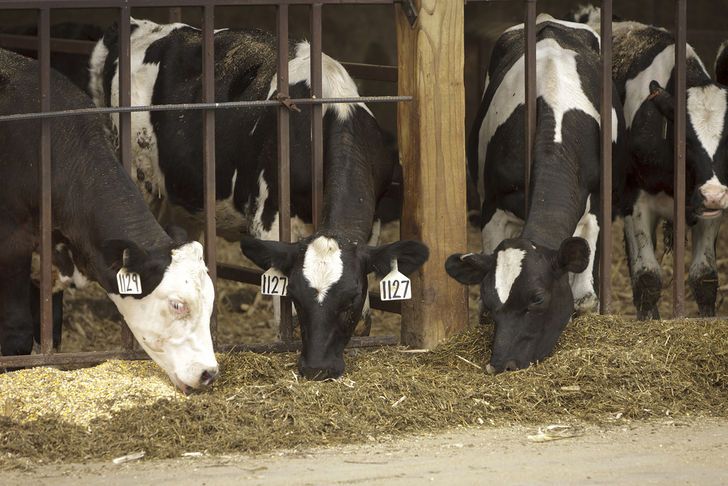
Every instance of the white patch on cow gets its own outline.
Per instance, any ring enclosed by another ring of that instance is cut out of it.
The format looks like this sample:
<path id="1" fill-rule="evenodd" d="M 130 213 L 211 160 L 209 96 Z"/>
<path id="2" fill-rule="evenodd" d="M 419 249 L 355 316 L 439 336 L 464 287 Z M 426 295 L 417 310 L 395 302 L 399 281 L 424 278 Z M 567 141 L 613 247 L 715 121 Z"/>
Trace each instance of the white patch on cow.
<path id="1" fill-rule="evenodd" d="M 138 341 L 150 357 L 165 370 L 175 384 L 182 389 L 199 386 L 203 371 L 218 370 L 210 332 L 210 322 L 214 301 L 214 288 L 203 259 L 203 248 L 198 242 L 191 242 L 171 251 L 171 261 L 159 285 L 148 295 L 139 299 L 114 293 L 109 294 Z M 187 311 L 179 314 L 170 306 L 170 301 L 182 302 Z"/>
<path id="2" fill-rule="evenodd" d="M 671 44 L 658 54 L 654 58 L 651 64 L 633 78 L 626 81 L 625 86 L 626 96 L 625 94 L 624 111 L 626 123 L 626 127 L 630 128 L 636 114 L 638 110 L 647 99 L 650 94 L 649 85 L 652 80 L 657 81 L 663 88 L 667 85 L 674 66 L 674 44 Z M 686 49 L 686 58 L 700 61 L 691 46 L 687 44 Z M 646 28 L 643 24 L 636 24 L 634 28 Z"/>
<path id="3" fill-rule="evenodd" d="M 257 118 L 252 128 L 249 133 L 249 136 L 253 136 L 254 133 L 260 120 L 260 118 Z"/>
<path id="4" fill-rule="evenodd" d="M 73 267 L 73 271 L 71 275 L 63 274 L 55 264 L 51 264 L 52 290 L 53 293 L 66 290 L 69 288 L 74 287 L 81 289 L 86 287 L 90 281 L 76 266 L 74 262 Z M 40 286 L 40 276 L 41 270 L 40 253 L 33 251 L 31 261 L 31 269 L 30 278 L 36 285 Z M 71 250 L 63 243 L 58 243 L 55 247 L 55 251 L 61 253 L 66 251 L 73 264 L 73 256 Z"/>
<path id="5" fill-rule="evenodd" d="M 526 253 L 523 249 L 509 248 L 498 252 L 495 273 L 495 286 L 500 302 L 505 303 L 508 299 L 512 286 L 516 279 L 520 275 L 522 268 L 522 262 Z"/>
<path id="6" fill-rule="evenodd" d="M 624 229 L 626 248 L 629 253 L 629 261 L 631 262 L 633 275 L 640 275 L 644 273 L 662 274 L 661 267 L 654 254 L 655 233 L 657 225 L 660 219 L 673 220 L 673 198 L 663 192 L 653 195 L 641 190 L 634 205 L 632 214 L 624 217 Z"/>
<path id="7" fill-rule="evenodd" d="M 578 55 L 577 51 L 562 48 L 554 39 L 548 38 L 538 42 L 536 47 L 537 81 L 537 96 L 543 98 L 554 112 L 555 125 L 554 141 L 558 143 L 562 141 L 562 123 L 564 114 L 571 110 L 579 110 L 594 118 L 600 124 L 600 113 L 585 95 L 577 69 L 576 59 Z M 480 128 L 479 135 L 478 157 L 479 165 L 478 185 L 479 193 L 483 195 L 483 176 L 485 157 L 489 143 L 498 127 L 505 123 L 514 111 L 521 105 L 525 104 L 525 80 L 524 59 L 522 55 L 506 74 L 495 92 Z M 613 124 L 612 137 L 616 141 L 616 112 L 613 111 Z"/>
<path id="8" fill-rule="evenodd" d="M 506 210 L 497 209 L 492 217 L 484 227 L 481 234 L 482 240 L 482 251 L 486 254 L 492 254 L 497 246 L 505 239 L 515 238 L 521 235 L 524 225 L 524 221 L 516 216 L 511 212 Z"/>
<path id="9" fill-rule="evenodd" d="M 98 107 L 104 106 L 105 102 L 103 80 L 104 65 L 109 52 L 101 39 L 96 43 L 89 60 L 89 93 L 91 94 L 94 104 Z"/>
<path id="10" fill-rule="evenodd" d="M 717 85 L 713 84 L 704 86 L 688 88 L 687 93 L 687 114 L 699 140 L 710 157 L 714 158 L 723 133 L 724 123 L 726 112 L 726 90 Z"/>
<path id="11" fill-rule="evenodd" d="M 359 96 L 355 82 L 341 64 L 322 52 L 322 98 L 346 98 Z M 304 41 L 297 44 L 295 50 L 295 57 L 289 61 L 289 84 L 292 85 L 304 81 L 310 88 L 310 44 Z M 372 113 L 364 103 L 324 103 L 323 108 L 324 115 L 328 109 L 333 109 L 336 113 L 339 120 L 347 120 L 351 115 L 354 105 L 360 106 L 373 117 Z M 277 75 L 274 75 L 271 81 L 268 97 L 269 99 L 277 88 Z"/>
<path id="12" fill-rule="evenodd" d="M 536 19 L 536 24 L 546 21 L 562 25 L 569 28 L 586 30 L 594 34 L 596 40 L 600 42 L 600 38 L 596 30 L 592 28 L 592 26 L 585 23 L 575 22 L 565 20 L 557 19 L 546 13 L 540 13 Z M 524 29 L 524 24 L 522 23 L 510 27 L 505 30 L 504 33 Z"/>
<path id="13" fill-rule="evenodd" d="M 250 224 L 250 235 L 265 240 L 279 240 L 279 214 L 277 211 L 270 228 L 266 228 L 262 220 L 262 216 L 266 201 L 269 196 L 269 191 L 267 183 L 264 176 L 264 171 L 260 172 L 258 179 L 259 190 L 255 200 L 255 211 L 252 222 Z M 313 228 L 312 224 L 306 223 L 299 217 L 295 216 L 290 218 L 291 234 L 291 240 L 296 241 L 305 236 L 309 235 L 313 232 Z"/>
<path id="14" fill-rule="evenodd" d="M 598 310 L 598 298 L 594 289 L 593 272 L 594 261 L 599 233 L 599 226 L 596 216 L 590 212 L 591 200 L 591 196 L 588 197 L 583 216 L 578 223 L 573 236 L 584 238 L 587 242 L 590 249 L 589 262 L 587 267 L 584 271 L 577 274 L 569 272 L 569 279 L 576 310 L 580 312 L 594 312 Z"/>
<path id="15" fill-rule="evenodd" d="M 316 290 L 318 303 L 322 303 L 325 298 L 328 291 L 340 278 L 343 273 L 343 262 L 341 258 L 341 250 L 336 240 L 322 236 L 319 236 L 308 245 L 304 258 L 303 269 L 303 275 L 311 287 Z"/>
<path id="16" fill-rule="evenodd" d="M 728 45 L 728 40 L 724 40 L 720 45 L 718 48 L 716 56 L 714 62 L 713 67 L 713 71 L 717 78 L 718 70 L 718 62 L 722 55 Z"/>

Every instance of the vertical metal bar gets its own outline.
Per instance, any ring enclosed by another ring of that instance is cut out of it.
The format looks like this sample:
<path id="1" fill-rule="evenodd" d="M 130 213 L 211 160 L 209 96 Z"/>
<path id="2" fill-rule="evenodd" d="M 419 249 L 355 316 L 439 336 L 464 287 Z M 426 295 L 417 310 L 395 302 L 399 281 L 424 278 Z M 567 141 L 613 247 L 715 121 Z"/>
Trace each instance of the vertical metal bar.
<path id="1" fill-rule="evenodd" d="M 119 106 L 124 107 L 131 106 L 131 78 L 130 55 L 130 6 L 119 7 L 119 57 L 118 61 L 119 77 Z M 119 113 L 119 148 L 120 160 L 127 173 L 131 173 L 131 113 Z M 132 350 L 134 346 L 134 337 L 126 323 L 122 321 L 121 338 L 122 349 Z"/>
<path id="2" fill-rule="evenodd" d="M 171 23 L 176 23 L 181 22 L 182 16 L 180 7 L 171 7 L 169 8 L 168 17 L 168 21 Z"/>
<path id="3" fill-rule="evenodd" d="M 675 0 L 675 67 L 674 71 L 675 79 L 675 102 L 674 127 L 675 131 L 674 164 L 674 199 L 673 276 L 673 316 L 677 318 L 684 317 L 685 313 L 684 306 L 685 289 L 684 282 L 684 267 L 685 247 L 684 243 L 685 225 L 685 164 L 686 106 L 686 0 Z"/>
<path id="4" fill-rule="evenodd" d="M 611 255 L 612 251 L 611 242 L 612 200 L 612 40 L 612 0 L 602 0 L 601 9 L 601 94 L 600 98 L 601 134 L 601 158 L 600 211 L 601 217 L 600 246 L 601 252 L 599 266 L 599 280 L 600 310 L 601 314 L 609 314 L 611 310 Z"/>
<path id="5" fill-rule="evenodd" d="M 216 289 L 217 285 L 216 250 L 216 219 L 215 215 L 216 203 L 215 156 L 215 110 L 203 110 L 203 146 L 204 168 L 203 182 L 204 186 L 204 205 L 205 219 L 204 223 L 205 243 L 205 255 L 209 274 Z M 203 87 L 202 102 L 207 103 L 213 103 L 215 98 L 214 47 L 214 5 L 206 4 L 203 8 L 203 38 L 202 55 Z M 214 345 L 217 345 L 217 307 L 215 306 L 211 318 L 210 327 Z"/>
<path id="6" fill-rule="evenodd" d="M 277 108 L 278 118 L 278 183 L 279 193 L 278 197 L 279 217 L 279 241 L 286 242 L 291 242 L 290 218 L 290 111 L 282 105 Z M 277 24 L 278 44 L 278 51 L 277 88 L 279 97 L 283 98 L 289 96 L 289 75 L 288 70 L 289 52 L 288 4 L 280 4 L 278 8 Z M 292 315 L 290 299 L 284 297 L 279 299 L 281 312 L 279 327 L 280 339 L 285 342 L 293 341 Z"/>
<path id="7" fill-rule="evenodd" d="M 52 246 L 51 206 L 52 202 L 51 191 L 51 140 L 50 119 L 42 119 L 41 124 L 39 154 L 40 224 L 40 290 L 41 354 L 52 354 L 53 339 L 52 320 L 52 272 L 51 268 Z M 51 107 L 50 76 L 50 12 L 48 8 L 42 8 L 38 12 L 39 55 L 40 111 L 45 112 L 50 111 Z"/>
<path id="8" fill-rule="evenodd" d="M 319 104 L 313 104 L 311 111 L 311 125 L 312 157 L 311 161 L 312 173 L 312 210 L 314 231 L 318 230 L 321 219 L 323 200 L 323 132 L 322 119 L 323 107 Z M 311 97 L 316 98 L 322 98 L 322 3 L 316 3 L 311 6 Z"/>
<path id="9" fill-rule="evenodd" d="M 525 164 L 524 185 L 525 207 L 524 217 L 527 217 L 529 209 L 530 187 L 530 181 L 536 126 L 536 24 L 536 0 L 525 0 L 525 15 L 524 38 L 525 46 L 524 52 L 525 58 Z"/>

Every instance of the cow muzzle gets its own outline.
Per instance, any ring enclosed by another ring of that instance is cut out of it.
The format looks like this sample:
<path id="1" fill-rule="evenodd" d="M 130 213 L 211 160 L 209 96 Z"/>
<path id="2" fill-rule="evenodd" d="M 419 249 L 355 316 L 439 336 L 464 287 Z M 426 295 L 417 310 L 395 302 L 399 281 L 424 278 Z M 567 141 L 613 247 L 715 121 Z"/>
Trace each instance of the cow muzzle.
<path id="1" fill-rule="evenodd" d="M 300 357 L 298 364 L 298 369 L 300 374 L 307 379 L 320 381 L 331 378 L 337 378 L 343 374 L 345 367 L 343 358 L 333 358 L 322 361 L 313 361 Z"/>
<path id="2" fill-rule="evenodd" d="M 722 184 L 710 181 L 700 186 L 700 193 L 703 199 L 701 208 L 697 217 L 708 219 L 718 217 L 727 206 L 728 208 L 728 188 Z"/>

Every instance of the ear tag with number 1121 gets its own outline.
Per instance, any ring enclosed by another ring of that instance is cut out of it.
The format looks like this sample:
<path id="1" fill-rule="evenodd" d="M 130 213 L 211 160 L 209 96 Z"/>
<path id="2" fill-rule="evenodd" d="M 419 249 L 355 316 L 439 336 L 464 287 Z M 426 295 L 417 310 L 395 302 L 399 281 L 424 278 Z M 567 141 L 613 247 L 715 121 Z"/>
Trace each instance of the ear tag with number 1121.
<path id="1" fill-rule="evenodd" d="M 261 275 L 261 294 L 275 296 L 287 296 L 287 277 L 275 268 L 271 267 Z"/>
<path id="2" fill-rule="evenodd" d="M 392 261 L 391 266 L 392 270 L 380 281 L 380 297 L 382 301 L 399 300 L 406 300 L 411 298 L 411 284 L 410 279 L 398 271 L 397 259 Z"/>

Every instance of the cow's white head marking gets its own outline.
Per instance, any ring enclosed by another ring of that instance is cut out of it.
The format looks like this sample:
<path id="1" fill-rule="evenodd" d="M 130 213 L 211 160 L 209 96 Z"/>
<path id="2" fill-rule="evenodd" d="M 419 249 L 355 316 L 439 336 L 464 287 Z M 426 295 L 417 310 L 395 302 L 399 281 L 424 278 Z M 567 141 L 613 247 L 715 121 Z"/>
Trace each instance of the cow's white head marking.
<path id="1" fill-rule="evenodd" d="M 698 87 L 692 87 L 687 90 L 687 110 L 689 118 L 699 140 L 711 158 L 715 156 L 723 132 L 726 109 L 726 91 L 715 84 Z"/>
<path id="2" fill-rule="evenodd" d="M 205 372 L 217 374 L 217 366 L 209 326 L 214 300 L 214 289 L 203 259 L 202 246 L 197 242 L 191 242 L 171 251 L 170 263 L 161 281 L 151 293 L 142 298 L 137 298 L 110 293 L 109 297 L 114 302 L 137 339 L 152 359 L 165 370 L 175 384 L 183 391 L 190 387 L 198 387 Z"/>
<path id="3" fill-rule="evenodd" d="M 316 290 L 318 303 L 322 303 L 325 298 L 328 291 L 340 278 L 343 272 L 343 262 L 341 256 L 341 250 L 336 240 L 322 236 L 321 235 L 309 244 L 305 254 L 303 266 L 303 274 L 310 286 Z"/>
<path id="4" fill-rule="evenodd" d="M 495 287 L 499 298 L 502 303 L 505 303 L 509 297 L 512 286 L 516 279 L 520 275 L 522 268 L 522 262 L 526 253 L 525 250 L 514 248 L 509 248 L 498 252 L 495 273 Z"/>

